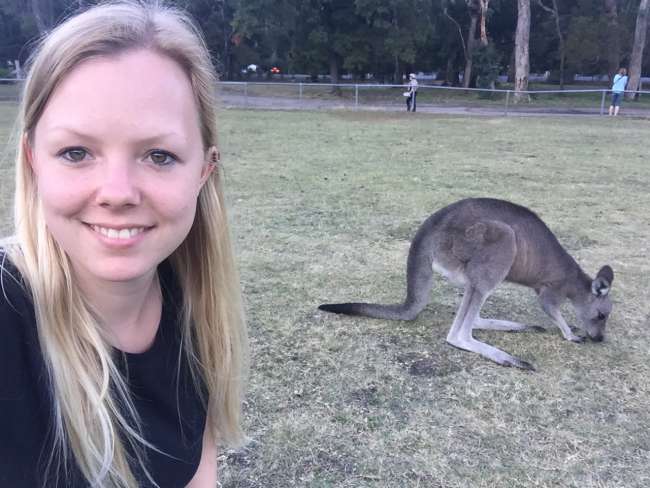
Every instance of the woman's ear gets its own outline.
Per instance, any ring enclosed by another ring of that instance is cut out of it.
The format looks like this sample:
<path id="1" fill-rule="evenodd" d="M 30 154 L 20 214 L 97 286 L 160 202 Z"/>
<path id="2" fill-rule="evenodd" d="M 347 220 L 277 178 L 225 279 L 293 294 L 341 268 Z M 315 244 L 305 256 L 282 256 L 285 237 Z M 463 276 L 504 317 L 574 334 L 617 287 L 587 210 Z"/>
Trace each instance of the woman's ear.
<path id="1" fill-rule="evenodd" d="M 31 170 L 34 171 L 33 151 L 30 143 L 28 134 L 24 133 L 21 138 L 22 150 L 25 156 L 25 159 L 29 165 Z"/>
<path id="2" fill-rule="evenodd" d="M 205 183 L 210 175 L 217 167 L 220 161 L 220 154 L 216 146 L 212 146 L 205 152 L 204 164 L 201 175 L 201 187 Z"/>

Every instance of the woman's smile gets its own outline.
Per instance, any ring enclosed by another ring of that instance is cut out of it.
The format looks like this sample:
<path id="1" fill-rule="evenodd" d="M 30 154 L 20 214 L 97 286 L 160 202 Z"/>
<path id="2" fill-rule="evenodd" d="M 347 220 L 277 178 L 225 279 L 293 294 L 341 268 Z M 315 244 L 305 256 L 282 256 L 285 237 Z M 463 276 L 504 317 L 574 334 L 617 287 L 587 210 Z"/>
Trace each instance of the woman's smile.
<path id="1" fill-rule="evenodd" d="M 133 246 L 142 241 L 144 235 L 152 230 L 155 226 L 149 226 L 132 224 L 122 225 L 94 224 L 84 223 L 86 227 L 90 229 L 97 238 L 104 244 L 114 248 L 125 248 Z"/>

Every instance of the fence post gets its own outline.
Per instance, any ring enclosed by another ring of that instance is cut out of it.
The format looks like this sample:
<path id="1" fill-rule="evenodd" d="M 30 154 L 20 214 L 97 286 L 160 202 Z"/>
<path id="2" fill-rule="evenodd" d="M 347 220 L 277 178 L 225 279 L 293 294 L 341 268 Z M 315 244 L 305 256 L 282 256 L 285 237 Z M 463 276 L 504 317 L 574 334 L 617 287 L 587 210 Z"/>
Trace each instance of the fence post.
<path id="1" fill-rule="evenodd" d="M 603 90 L 602 93 L 600 111 L 600 115 L 603 116 L 604 114 L 605 101 L 607 90 Z"/>
<path id="2" fill-rule="evenodd" d="M 506 94 L 505 111 L 504 115 L 507 116 L 508 116 L 509 100 L 510 94 L 510 90 L 507 90 Z"/>
<path id="3" fill-rule="evenodd" d="M 355 84 L 355 110 L 359 109 L 358 108 L 358 84 Z"/>
<path id="4" fill-rule="evenodd" d="M 303 84 L 301 81 L 299 84 L 299 99 L 302 100 L 303 94 Z"/>

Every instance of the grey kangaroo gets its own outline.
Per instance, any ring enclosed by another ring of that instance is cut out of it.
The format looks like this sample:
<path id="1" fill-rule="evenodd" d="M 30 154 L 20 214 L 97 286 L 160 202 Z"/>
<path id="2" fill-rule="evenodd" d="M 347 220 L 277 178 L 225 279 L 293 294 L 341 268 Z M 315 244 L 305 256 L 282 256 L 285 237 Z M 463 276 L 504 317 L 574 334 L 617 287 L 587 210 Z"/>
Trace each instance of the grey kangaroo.
<path id="1" fill-rule="evenodd" d="M 592 280 L 562 246 L 551 231 L 536 214 L 524 207 L 505 201 L 486 198 L 473 198 L 459 201 L 439 210 L 425 220 L 418 230 L 411 244 L 407 262 L 407 288 L 406 299 L 402 304 L 388 305 L 361 303 L 322 304 L 319 309 L 330 312 L 387 319 L 414 320 L 429 302 L 434 270 L 445 276 L 453 283 L 464 288 L 464 296 L 447 337 L 447 343 L 464 350 L 475 352 L 501 365 L 533 370 L 531 364 L 474 338 L 472 333 L 474 329 L 488 329 L 504 331 L 518 331 L 540 328 L 509 321 L 483 318 L 478 315 L 486 299 L 501 282 L 506 281 L 530 287 L 537 293 L 542 308 L 560 329 L 565 339 L 579 343 L 585 339 L 574 334 L 560 313 L 560 307 L 565 298 L 570 300 L 581 323 L 580 328 L 595 342 L 603 341 L 607 319 L 612 309 L 609 293 L 614 276 L 611 266 L 603 266 Z"/>

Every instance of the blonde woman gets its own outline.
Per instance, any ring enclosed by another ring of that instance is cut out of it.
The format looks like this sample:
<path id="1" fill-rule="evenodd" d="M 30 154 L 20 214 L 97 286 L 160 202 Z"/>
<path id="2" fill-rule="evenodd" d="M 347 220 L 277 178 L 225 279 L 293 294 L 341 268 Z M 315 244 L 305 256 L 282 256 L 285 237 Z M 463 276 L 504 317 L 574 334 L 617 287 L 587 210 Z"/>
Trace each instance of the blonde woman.
<path id="1" fill-rule="evenodd" d="M 215 127 L 215 76 L 207 49 L 193 23 L 182 13 L 155 2 L 120 1 L 101 4 L 67 20 L 42 41 L 32 58 L 21 102 L 16 170 L 15 233 L 0 251 L 0 487 L 215 487 L 216 483 L 216 445 L 241 443 L 240 410 L 247 340 L 242 316 L 239 283 L 233 261 L 224 206 Z"/>

